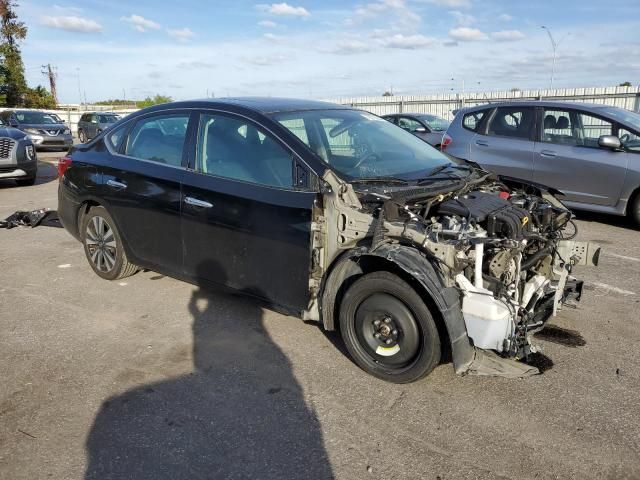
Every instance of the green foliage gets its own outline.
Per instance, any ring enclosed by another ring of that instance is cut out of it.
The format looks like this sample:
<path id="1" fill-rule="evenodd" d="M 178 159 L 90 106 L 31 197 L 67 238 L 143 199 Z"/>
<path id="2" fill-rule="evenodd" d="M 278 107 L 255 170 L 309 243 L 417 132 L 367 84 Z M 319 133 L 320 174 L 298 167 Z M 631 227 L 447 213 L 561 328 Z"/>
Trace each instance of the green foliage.
<path id="1" fill-rule="evenodd" d="M 619 86 L 624 87 L 630 87 L 632 86 L 631 82 L 625 81 L 627 82 L 620 83 Z"/>
<path id="2" fill-rule="evenodd" d="M 24 68 L 19 47 L 18 42 L 26 37 L 27 29 L 23 22 L 17 21 L 17 16 L 15 10 L 17 3 L 11 0 L 0 0 L 0 52 L 2 69 L 0 73 L 0 100 L 3 100 L 3 105 L 10 106 L 23 106 L 27 88 L 24 73 Z"/>
<path id="3" fill-rule="evenodd" d="M 168 103 L 173 101 L 172 97 L 169 96 L 156 94 L 153 98 L 151 97 L 147 97 L 141 101 L 136 101 L 136 106 L 139 108 L 144 108 L 159 104 Z"/>
<path id="4" fill-rule="evenodd" d="M 137 103 L 137 102 L 133 100 L 111 99 L 107 99 L 109 100 L 97 101 L 99 102 L 94 102 L 95 105 L 114 106 L 131 106 Z"/>
<path id="5" fill-rule="evenodd" d="M 40 85 L 35 88 L 27 88 L 24 99 L 24 105 L 26 108 L 43 109 L 55 109 L 57 105 L 53 96 L 47 89 Z"/>

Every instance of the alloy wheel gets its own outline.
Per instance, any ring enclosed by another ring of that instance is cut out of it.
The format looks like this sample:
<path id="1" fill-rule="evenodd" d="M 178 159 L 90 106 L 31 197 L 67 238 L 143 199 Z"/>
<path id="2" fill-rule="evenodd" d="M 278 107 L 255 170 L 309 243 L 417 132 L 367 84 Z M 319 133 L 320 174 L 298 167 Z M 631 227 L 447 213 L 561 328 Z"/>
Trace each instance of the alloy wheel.
<path id="1" fill-rule="evenodd" d="M 110 272 L 114 267 L 116 263 L 117 253 L 117 245 L 113 229 L 103 217 L 96 215 L 87 223 L 85 240 L 89 254 L 90 260 L 97 269 L 102 272 Z"/>

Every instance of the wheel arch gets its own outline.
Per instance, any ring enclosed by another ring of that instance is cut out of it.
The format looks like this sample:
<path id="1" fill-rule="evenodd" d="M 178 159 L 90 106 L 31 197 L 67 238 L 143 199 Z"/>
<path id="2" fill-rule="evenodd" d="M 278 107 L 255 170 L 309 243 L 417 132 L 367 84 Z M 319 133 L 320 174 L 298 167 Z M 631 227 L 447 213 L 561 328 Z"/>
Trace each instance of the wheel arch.
<path id="1" fill-rule="evenodd" d="M 475 351 L 468 337 L 462 314 L 459 291 L 454 287 L 446 287 L 442 281 L 438 272 L 427 258 L 414 248 L 397 244 L 384 244 L 374 250 L 358 249 L 347 251 L 333 262 L 322 286 L 320 307 L 323 325 L 326 330 L 335 330 L 341 301 L 344 294 L 351 284 L 362 275 L 376 271 L 387 271 L 397 275 L 412 286 L 425 302 L 432 313 L 438 329 L 442 344 L 450 346 L 452 359 L 456 372 L 464 372 L 475 357 Z"/>

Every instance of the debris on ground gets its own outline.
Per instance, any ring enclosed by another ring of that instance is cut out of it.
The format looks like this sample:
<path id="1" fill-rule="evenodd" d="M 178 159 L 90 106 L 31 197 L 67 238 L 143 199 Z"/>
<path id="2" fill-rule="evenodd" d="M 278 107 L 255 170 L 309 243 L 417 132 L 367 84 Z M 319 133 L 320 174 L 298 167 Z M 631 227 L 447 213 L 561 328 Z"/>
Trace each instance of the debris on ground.
<path id="1" fill-rule="evenodd" d="M 20 226 L 26 226 L 35 227 L 40 225 L 53 227 L 62 228 L 62 224 L 61 224 L 56 210 L 46 208 L 29 211 L 17 211 L 3 220 L 0 220 L 0 228 L 4 228 L 9 229 Z"/>

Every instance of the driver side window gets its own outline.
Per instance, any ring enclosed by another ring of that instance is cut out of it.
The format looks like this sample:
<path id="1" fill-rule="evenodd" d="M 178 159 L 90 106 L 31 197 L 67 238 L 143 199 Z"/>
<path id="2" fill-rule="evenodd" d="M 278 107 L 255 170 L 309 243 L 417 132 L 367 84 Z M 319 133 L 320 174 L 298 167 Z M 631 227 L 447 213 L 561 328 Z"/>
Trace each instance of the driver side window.
<path id="1" fill-rule="evenodd" d="M 419 128 L 424 126 L 419 122 L 417 120 L 406 117 L 401 117 L 399 118 L 398 119 L 398 126 L 410 132 L 414 132 Z"/>
<path id="2" fill-rule="evenodd" d="M 640 153 L 640 135 L 634 133 L 630 131 L 620 127 L 618 134 L 622 145 L 625 150 L 636 153 Z"/>

